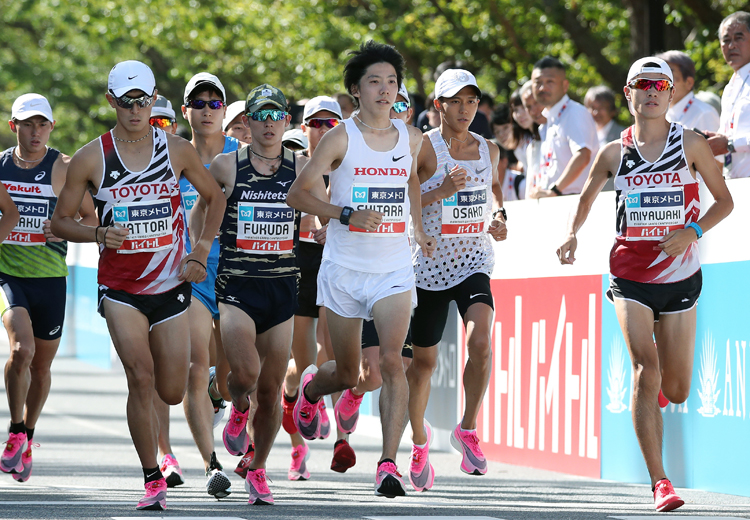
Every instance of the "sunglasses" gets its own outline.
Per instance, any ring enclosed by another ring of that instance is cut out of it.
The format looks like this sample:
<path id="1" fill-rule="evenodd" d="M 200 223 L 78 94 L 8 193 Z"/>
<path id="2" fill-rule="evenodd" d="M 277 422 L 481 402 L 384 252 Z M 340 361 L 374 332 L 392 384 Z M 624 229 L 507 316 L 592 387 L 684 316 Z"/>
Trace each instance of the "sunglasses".
<path id="1" fill-rule="evenodd" d="M 168 118 L 157 117 L 153 117 L 149 119 L 149 124 L 152 126 L 157 126 L 161 128 L 166 128 L 171 127 L 174 121 Z"/>
<path id="2" fill-rule="evenodd" d="M 145 95 L 135 98 L 129 97 L 125 95 L 118 97 L 113 96 L 116 103 L 120 108 L 131 109 L 135 103 L 141 108 L 147 107 L 151 105 L 155 97 L 149 95 Z"/>
<path id="3" fill-rule="evenodd" d="M 629 83 L 628 86 L 635 89 L 647 91 L 653 87 L 659 92 L 665 91 L 671 89 L 673 85 L 669 80 L 662 80 L 638 79 Z"/>
<path id="4" fill-rule="evenodd" d="M 398 101 L 400 102 L 395 102 L 392 107 L 393 111 L 398 114 L 407 111 L 410 106 L 409 103 L 402 101 Z"/>
<path id="5" fill-rule="evenodd" d="M 247 114 L 248 117 L 255 121 L 266 121 L 269 116 L 272 121 L 281 121 L 287 116 L 287 112 L 282 110 L 270 109 L 265 110 L 261 110 L 253 112 Z"/>
<path id="6" fill-rule="evenodd" d="M 313 118 L 308 120 L 305 124 L 310 127 L 316 129 L 323 127 L 325 125 L 328 129 L 333 128 L 339 124 L 341 120 L 334 118 Z"/>
<path id="7" fill-rule="evenodd" d="M 203 109 L 207 104 L 211 110 L 217 110 L 225 106 L 224 101 L 220 100 L 212 100 L 208 101 L 196 99 L 197 100 L 190 100 L 186 103 L 186 107 L 193 108 L 199 110 Z"/>

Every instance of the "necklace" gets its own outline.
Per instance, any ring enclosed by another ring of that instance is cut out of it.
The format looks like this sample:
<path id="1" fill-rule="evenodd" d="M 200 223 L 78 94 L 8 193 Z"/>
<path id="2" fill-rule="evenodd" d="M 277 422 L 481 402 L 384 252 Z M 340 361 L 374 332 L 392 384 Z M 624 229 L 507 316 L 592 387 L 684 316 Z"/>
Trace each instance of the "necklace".
<path id="1" fill-rule="evenodd" d="M 133 143 L 141 141 L 145 139 L 151 135 L 153 127 L 150 127 L 149 132 L 142 137 L 138 139 L 132 140 L 128 140 L 122 139 L 118 137 L 112 132 L 112 136 L 113 136 L 115 140 L 126 143 Z"/>
<path id="2" fill-rule="evenodd" d="M 15 153 L 14 152 L 15 158 L 24 163 L 30 164 L 37 163 L 43 160 L 46 155 L 38 159 L 34 160 L 29 160 L 23 159 L 20 155 L 18 151 L 18 147 L 16 147 L 14 151 Z"/>
<path id="3" fill-rule="evenodd" d="M 455 140 L 463 144 L 465 144 L 471 136 L 471 134 L 466 135 L 468 137 L 463 140 L 461 140 L 455 137 L 450 137 L 448 141 L 442 135 L 440 136 L 444 139 L 443 140 L 449 149 L 451 149 L 451 145 L 453 140 Z"/>
<path id="4" fill-rule="evenodd" d="M 392 120 L 389 120 L 389 126 L 384 128 L 379 128 L 373 127 L 363 122 L 359 116 L 355 114 L 356 119 L 363 125 L 368 128 L 373 130 L 382 131 L 389 130 L 393 125 L 393 124 Z"/>
<path id="5" fill-rule="evenodd" d="M 283 157 L 283 152 L 277 156 L 272 158 L 264 156 L 254 151 L 252 145 L 249 145 L 249 149 L 253 155 L 261 160 L 268 165 L 270 170 L 274 175 L 281 165 L 281 161 L 278 165 L 273 164 L 277 161 L 280 161 Z"/>

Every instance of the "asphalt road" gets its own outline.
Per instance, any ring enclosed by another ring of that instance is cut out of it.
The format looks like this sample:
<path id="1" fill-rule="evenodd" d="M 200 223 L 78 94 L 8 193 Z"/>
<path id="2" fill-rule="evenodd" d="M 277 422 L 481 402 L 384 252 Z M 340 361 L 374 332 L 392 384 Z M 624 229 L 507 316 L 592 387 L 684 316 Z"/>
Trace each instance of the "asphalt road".
<path id="1" fill-rule="evenodd" d="M 454 452 L 432 452 L 431 457 L 437 476 L 433 490 L 423 493 L 410 492 L 405 498 L 389 499 L 373 496 L 375 465 L 380 453 L 378 438 L 355 432 L 351 441 L 359 459 L 356 466 L 343 475 L 329 470 L 333 440 L 311 442 L 310 481 L 292 482 L 287 479 L 291 445 L 282 429 L 271 454 L 267 469 L 276 506 L 248 506 L 243 481 L 231 471 L 239 459 L 227 454 L 220 440 L 220 429 L 215 430 L 217 453 L 232 481 L 234 493 L 220 502 L 206 495 L 202 463 L 191 437 L 180 405 L 172 408 L 172 445 L 186 477 L 186 484 L 169 491 L 167 512 L 137 512 L 134 506 L 143 493 L 142 475 L 125 421 L 126 386 L 124 373 L 95 368 L 68 357 L 55 360 L 51 395 L 36 429 L 35 441 L 41 445 L 34 452 L 34 471 L 28 483 L 16 483 L 8 474 L 0 477 L 0 518 L 37 519 L 66 518 L 137 518 L 161 516 L 203 518 L 325 519 L 436 518 L 555 519 L 657 518 L 648 486 L 624 484 L 576 477 L 493 462 L 486 476 L 474 477 L 459 472 L 459 456 Z M 687 504 L 668 517 L 713 518 L 750 518 L 750 498 L 684 489 L 678 490 Z M 405 441 L 397 459 L 402 471 L 408 467 L 409 447 Z M 9 421 L 5 396 L 0 407 L 0 424 Z M 374 422 L 359 429 L 377 431 Z"/>

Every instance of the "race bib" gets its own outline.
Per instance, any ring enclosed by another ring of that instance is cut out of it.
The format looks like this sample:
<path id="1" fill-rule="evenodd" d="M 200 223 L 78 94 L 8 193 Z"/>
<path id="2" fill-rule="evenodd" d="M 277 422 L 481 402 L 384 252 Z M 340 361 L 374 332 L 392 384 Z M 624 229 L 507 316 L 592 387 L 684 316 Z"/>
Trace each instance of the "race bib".
<path id="1" fill-rule="evenodd" d="M 374 236 L 385 236 L 389 237 L 405 235 L 408 218 L 406 207 L 407 186 L 403 184 L 384 184 L 375 186 L 371 185 L 354 184 L 352 188 L 352 196 L 351 207 L 356 211 L 367 209 L 383 213 L 381 223 L 376 231 L 368 231 L 349 224 L 349 230 L 358 233 L 364 233 Z"/>
<path id="2" fill-rule="evenodd" d="M 49 218 L 49 201 L 47 200 L 13 197 L 15 203 L 20 214 L 20 218 L 18 223 L 3 243 L 16 245 L 31 246 L 44 245 L 46 242 L 43 229 L 43 222 Z"/>
<path id="3" fill-rule="evenodd" d="M 183 206 L 186 220 L 186 223 L 189 223 L 189 221 L 192 209 L 196 203 L 198 197 L 198 193 L 194 191 L 187 192 L 181 192 Z"/>
<path id="4" fill-rule="evenodd" d="M 442 215 L 441 236 L 446 237 L 478 236 L 485 231 L 485 215 L 487 199 L 487 190 L 486 185 L 462 190 L 442 200 Z"/>
<path id="5" fill-rule="evenodd" d="M 285 254 L 292 253 L 294 248 L 294 226 L 295 214 L 294 210 L 285 204 L 270 204 L 239 202 L 238 207 L 237 238 L 236 246 L 238 251 L 257 254 Z"/>
<path id="6" fill-rule="evenodd" d="M 685 224 L 684 192 L 682 186 L 666 188 L 658 188 L 639 191 L 632 191 L 627 194 L 625 203 L 626 229 L 625 240 L 659 240 L 674 230 L 683 229 Z"/>
<path id="7" fill-rule="evenodd" d="M 318 243 L 314 240 L 314 234 L 311 230 L 306 232 L 300 231 L 299 238 L 300 242 L 314 243 Z M 301 213 L 301 217 L 303 221 L 308 214 L 306 213 Z"/>
<path id="8" fill-rule="evenodd" d="M 172 224 L 173 218 L 170 199 L 162 200 L 133 202 L 113 206 L 113 223 L 129 229 L 129 234 L 117 252 L 123 254 L 146 252 L 155 252 L 170 249 L 173 244 L 173 235 Z"/>

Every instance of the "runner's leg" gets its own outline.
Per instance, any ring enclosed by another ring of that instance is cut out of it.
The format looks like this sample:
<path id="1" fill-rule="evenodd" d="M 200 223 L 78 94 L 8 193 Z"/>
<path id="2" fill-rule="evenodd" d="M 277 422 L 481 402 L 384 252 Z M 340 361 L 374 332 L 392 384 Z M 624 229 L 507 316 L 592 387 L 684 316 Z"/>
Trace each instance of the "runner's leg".
<path id="1" fill-rule="evenodd" d="M 50 340 L 46 340 L 35 338 L 35 353 L 30 368 L 31 382 L 26 399 L 26 408 L 24 418 L 24 422 L 27 429 L 34 429 L 49 394 L 51 382 L 51 375 L 50 368 L 59 347 L 60 339 Z"/>
<path id="2" fill-rule="evenodd" d="M 431 390 L 431 377 L 437 365 L 438 353 L 437 344 L 430 347 L 413 346 L 413 358 L 409 367 L 406 371 L 409 387 L 409 399 L 408 404 L 410 421 L 412 428 L 412 440 L 415 445 L 424 445 L 427 441 L 424 426 L 424 416 L 428 403 Z"/>
<path id="3" fill-rule="evenodd" d="M 490 306 L 484 303 L 476 303 L 468 307 L 464 320 L 466 329 L 468 357 L 463 376 L 463 380 L 465 395 L 465 409 L 461 425 L 461 429 L 470 430 L 476 429 L 476 420 L 488 385 L 491 368 L 491 331 L 494 312 Z"/>
<path id="4" fill-rule="evenodd" d="M 10 356 L 5 366 L 5 386 L 10 412 L 11 422 L 20 424 L 24 419 L 24 411 L 31 384 L 31 376 L 30 367 L 35 356 L 36 347 L 31 322 L 28 311 L 22 307 L 16 306 L 9 309 L 3 314 L 2 319 L 8 335 L 10 347 Z"/>

